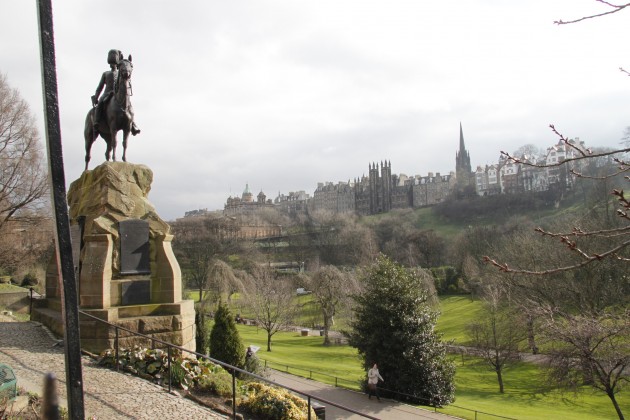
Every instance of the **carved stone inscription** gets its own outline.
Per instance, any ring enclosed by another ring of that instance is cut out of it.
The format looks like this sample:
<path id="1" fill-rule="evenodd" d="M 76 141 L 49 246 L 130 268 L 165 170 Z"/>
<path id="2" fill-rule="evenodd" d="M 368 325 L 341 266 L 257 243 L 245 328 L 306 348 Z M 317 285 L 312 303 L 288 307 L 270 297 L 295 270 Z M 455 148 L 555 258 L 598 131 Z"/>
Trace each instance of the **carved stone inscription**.
<path id="1" fill-rule="evenodd" d="M 134 305 L 150 303 L 150 280 L 136 280 L 132 281 L 124 282 L 121 285 L 121 301 L 122 305 Z"/>
<path id="2" fill-rule="evenodd" d="M 145 220 L 133 219 L 119 222 L 120 242 L 120 275 L 141 274 L 150 274 L 149 247 L 149 224 Z"/>

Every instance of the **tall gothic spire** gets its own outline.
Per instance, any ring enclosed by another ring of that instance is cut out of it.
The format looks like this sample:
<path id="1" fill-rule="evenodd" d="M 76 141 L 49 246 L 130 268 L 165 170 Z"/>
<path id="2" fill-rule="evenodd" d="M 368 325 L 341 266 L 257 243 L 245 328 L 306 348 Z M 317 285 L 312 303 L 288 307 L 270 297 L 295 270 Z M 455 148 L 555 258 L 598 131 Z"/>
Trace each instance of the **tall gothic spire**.
<path id="1" fill-rule="evenodd" d="M 468 151 L 466 150 L 464 141 L 462 125 L 460 121 L 460 140 L 459 149 L 456 153 L 456 177 L 458 184 L 462 185 L 466 185 L 472 182 L 471 174 L 472 170 L 471 169 L 470 156 Z"/>

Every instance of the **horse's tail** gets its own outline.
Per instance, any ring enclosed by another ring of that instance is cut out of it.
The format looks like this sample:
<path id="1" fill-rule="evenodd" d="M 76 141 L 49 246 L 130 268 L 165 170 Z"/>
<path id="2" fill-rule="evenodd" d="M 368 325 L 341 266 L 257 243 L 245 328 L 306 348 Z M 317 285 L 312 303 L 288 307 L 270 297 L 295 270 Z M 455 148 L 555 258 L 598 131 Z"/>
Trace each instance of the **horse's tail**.
<path id="1" fill-rule="evenodd" d="M 91 108 L 86 115 L 84 129 L 84 136 L 86 140 L 86 141 L 93 132 L 93 126 L 94 124 L 93 117 L 95 110 L 95 108 Z"/>

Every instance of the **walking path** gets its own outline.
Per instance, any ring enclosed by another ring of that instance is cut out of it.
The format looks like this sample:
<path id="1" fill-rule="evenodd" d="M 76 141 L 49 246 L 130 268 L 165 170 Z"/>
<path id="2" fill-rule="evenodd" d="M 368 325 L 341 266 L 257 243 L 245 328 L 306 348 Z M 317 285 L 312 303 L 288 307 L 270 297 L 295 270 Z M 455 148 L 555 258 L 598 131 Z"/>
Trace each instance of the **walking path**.
<path id="1" fill-rule="evenodd" d="M 270 379 L 282 385 L 320 397 L 325 399 L 384 420 L 390 419 L 395 420 L 420 419 L 453 419 L 453 417 L 389 400 L 382 399 L 379 403 L 375 398 L 369 399 L 366 394 L 329 385 L 278 371 L 271 370 Z M 321 403 L 326 406 L 326 419 L 360 419 L 364 417 Z"/>
<path id="2" fill-rule="evenodd" d="M 99 367 L 93 359 L 84 355 L 82 366 L 85 413 L 87 419 L 146 419 L 165 418 L 188 419 L 222 419 L 227 418 L 180 396 L 170 394 L 160 387 L 140 378 Z M 53 373 L 58 379 L 57 389 L 62 407 L 67 406 L 66 399 L 65 365 L 63 349 L 47 329 L 34 322 L 17 322 L 12 318 L 0 314 L 0 362 L 12 367 L 18 380 L 18 386 L 42 396 L 43 377 L 48 373 Z M 451 417 L 438 413 L 383 399 L 379 403 L 376 399 L 369 400 L 365 394 L 328 385 L 273 370 L 270 379 L 278 383 L 354 409 L 381 419 L 447 419 Z M 363 417 L 326 405 L 326 419 L 358 419 Z"/>
<path id="3" fill-rule="evenodd" d="M 168 393 L 162 388 L 143 379 L 98 367 L 94 360 L 84 356 L 82 365 L 85 413 L 87 418 L 102 419 L 145 419 L 149 420 L 162 418 L 183 419 L 224 419 L 225 417 L 182 397 Z M 52 372 L 58 379 L 57 391 L 62 405 L 67 407 L 66 398 L 65 366 L 63 348 L 57 345 L 58 341 L 45 328 L 34 322 L 17 322 L 12 318 L 0 314 L 0 362 L 9 365 L 15 371 L 18 386 L 41 396 L 44 375 Z"/>

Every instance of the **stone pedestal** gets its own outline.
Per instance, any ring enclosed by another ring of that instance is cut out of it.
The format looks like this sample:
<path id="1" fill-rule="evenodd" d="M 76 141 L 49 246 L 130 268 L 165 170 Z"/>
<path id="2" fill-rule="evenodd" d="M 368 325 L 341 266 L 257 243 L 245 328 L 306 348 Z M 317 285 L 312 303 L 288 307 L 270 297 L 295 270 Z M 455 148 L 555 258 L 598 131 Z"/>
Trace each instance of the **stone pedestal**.
<path id="1" fill-rule="evenodd" d="M 147 197 L 153 177 L 152 171 L 146 166 L 119 162 L 106 162 L 93 170 L 84 172 L 80 178 L 72 183 L 68 191 L 68 203 L 70 207 L 70 221 L 77 274 L 80 310 L 114 324 L 191 350 L 195 349 L 194 305 L 192 300 L 182 300 L 181 270 L 171 247 L 172 237 L 168 224 L 161 219 Z M 57 334 L 63 334 L 64 323 L 61 318 L 60 281 L 54 256 L 46 273 L 46 299 L 33 309 L 33 319 L 41 322 Z M 81 315 L 80 329 L 82 348 L 97 353 L 114 346 L 115 329 Z M 136 344 L 151 346 L 150 342 L 119 330 L 120 345 L 125 348 Z M 121 234 L 120 224 L 128 221 L 142 229 L 132 229 Z M 148 254 L 138 255 L 142 247 L 145 252 L 148 245 Z M 147 245 L 139 248 L 138 243 Z"/>

